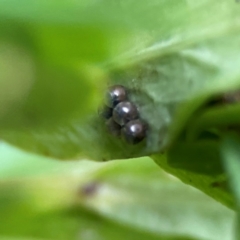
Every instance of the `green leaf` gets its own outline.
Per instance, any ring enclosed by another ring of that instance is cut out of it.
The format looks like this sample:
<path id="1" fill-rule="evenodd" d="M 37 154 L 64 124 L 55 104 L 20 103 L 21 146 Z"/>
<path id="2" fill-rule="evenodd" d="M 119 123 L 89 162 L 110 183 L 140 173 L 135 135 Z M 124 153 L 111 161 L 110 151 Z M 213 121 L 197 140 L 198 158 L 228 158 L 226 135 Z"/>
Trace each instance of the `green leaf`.
<path id="1" fill-rule="evenodd" d="M 169 165 L 167 160 L 165 156 L 157 154 L 156 155 L 152 155 L 151 158 L 163 169 L 169 173 L 172 174 L 177 177 L 182 181 L 187 184 L 192 186 L 202 191 L 216 200 L 227 206 L 231 208 L 234 208 L 234 202 L 233 197 L 227 183 L 227 178 L 225 174 L 215 175 L 208 175 L 187 170 L 183 169 L 174 168 L 170 166 Z M 183 154 L 182 159 L 184 163 L 184 161 L 185 157 Z"/>
<path id="2" fill-rule="evenodd" d="M 221 142 L 229 132 L 233 132 L 238 133 L 238 126 L 239 104 L 234 104 L 232 105 L 218 106 L 202 109 L 199 111 L 188 121 L 183 133 L 177 142 L 171 146 L 167 154 L 167 160 L 164 159 L 157 155 L 153 156 L 157 163 L 169 172 L 177 176 L 186 183 L 191 185 L 200 189 L 217 200 L 230 207 L 235 209 L 233 197 L 227 183 L 227 174 L 225 169 L 223 169 L 221 155 L 222 151 L 222 144 Z"/>
<path id="3" fill-rule="evenodd" d="M 220 105 L 206 110 L 194 120 L 188 125 L 190 125 L 187 130 L 187 134 L 186 138 L 190 141 L 199 138 L 202 133 L 206 130 L 213 129 L 219 129 L 223 133 L 227 131 L 229 126 L 230 127 L 237 126 L 239 122 L 239 112 L 240 108 L 239 104 L 235 103 L 237 104 L 227 104 L 226 106 Z"/>
<path id="4" fill-rule="evenodd" d="M 53 154 L 49 153 L 41 147 L 41 141 L 35 140 L 32 135 L 44 134 L 44 132 L 51 132 L 72 120 L 86 117 L 90 113 L 96 110 L 96 106 L 101 100 L 101 88 L 105 81 L 105 77 L 103 71 L 96 66 L 85 62 L 78 53 L 78 65 L 71 63 L 67 58 L 65 63 L 52 60 L 48 56 L 48 61 L 42 57 L 38 55 L 38 48 L 35 40 L 25 28 L 17 27 L 16 25 L 9 23 L 9 28 L 5 31 L 5 25 L 0 24 L 0 79 L 1 77 L 0 86 L 1 91 L 0 104 L 0 118 L 2 137 L 16 144 L 29 149 L 33 151 L 37 149 L 45 155 L 58 156 L 53 146 L 51 147 Z M 70 157 L 72 152 L 69 150 L 64 154 Z M 64 49 L 63 45 L 56 48 Z"/>
<path id="5" fill-rule="evenodd" d="M 236 228 L 236 235 L 237 233 L 236 239 L 239 239 L 240 235 L 240 232 L 239 228 L 240 224 L 240 184 L 239 186 L 240 180 L 239 176 L 240 166 L 240 153 L 239 149 L 240 145 L 239 139 L 235 137 L 228 137 L 230 138 L 226 138 L 222 145 L 222 154 L 223 162 L 224 164 L 229 177 L 229 182 L 231 186 L 232 191 L 235 197 L 235 203 L 238 213 L 238 222 Z"/>
<path id="6" fill-rule="evenodd" d="M 195 143 L 180 143 L 180 142 L 176 144 L 168 151 L 167 156 L 169 166 L 174 167 L 172 168 L 177 168 L 190 171 L 197 173 L 203 174 L 212 175 L 212 176 L 222 174 L 224 171 L 221 162 L 219 147 L 220 148 L 218 141 L 199 141 Z"/>
<path id="7" fill-rule="evenodd" d="M 237 139 L 231 138 L 224 140 L 222 147 L 222 154 L 224 162 L 224 164 L 228 173 L 229 173 L 229 180 L 231 184 L 234 194 L 235 192 L 236 202 L 237 206 L 240 208 L 240 193 L 239 180 L 240 182 L 239 176 L 240 162 L 239 158 L 240 154 L 239 147 L 239 140 Z"/>
<path id="8" fill-rule="evenodd" d="M 32 144 L 36 143 L 37 146 L 42 145 L 38 152 L 46 152 L 50 155 L 67 157 L 70 151 L 77 153 L 82 151 L 93 159 L 105 159 L 128 158 L 139 156 L 148 155 L 162 150 L 175 139 L 188 123 L 187 119 L 191 116 L 200 104 L 195 104 L 199 102 L 202 104 L 213 95 L 238 86 L 239 82 L 238 77 L 240 73 L 236 67 L 233 73 L 232 65 L 238 61 L 238 56 L 235 56 L 235 50 L 225 46 L 232 46 L 240 40 L 238 36 L 234 35 L 230 37 L 208 41 L 192 48 L 188 50 L 183 50 L 175 54 L 147 61 L 128 70 L 124 69 L 116 71 L 111 73 L 111 84 L 123 84 L 129 90 L 130 94 L 129 98 L 139 107 L 141 117 L 148 123 L 149 129 L 147 141 L 137 146 L 130 146 L 121 140 L 112 137 L 108 134 L 103 120 L 95 112 L 95 116 L 89 118 L 86 124 L 77 119 L 73 120 L 67 124 L 63 124 L 60 128 L 44 133 L 39 132 L 31 134 Z M 219 63 L 212 66 L 213 70 L 209 70 L 209 66 L 198 59 L 203 48 L 208 48 L 209 54 L 218 59 Z M 184 111 L 183 103 L 188 104 L 185 109 L 189 112 L 184 112 L 184 116 L 189 116 L 183 122 L 179 112 Z M 96 143 L 93 151 L 92 149 L 92 142 Z M 11 141 L 16 141 L 16 135 L 12 135 L 15 137 Z M 6 137 L 3 131 L 2 136 Z M 224 81 L 228 77 L 228 82 Z M 136 79 L 131 82 L 130 79 Z M 184 69 L 192 69 L 187 71 Z"/>
<path id="9" fill-rule="evenodd" d="M 136 239 L 193 239 L 206 239 L 215 240 L 221 237 L 227 240 L 233 239 L 231 230 L 235 214 L 230 210 L 212 200 L 200 192 L 183 184 L 176 179 L 164 173 L 148 158 L 135 159 L 127 161 L 116 161 L 102 164 L 98 163 L 78 161 L 60 162 L 41 158 L 13 149 L 7 145 L 1 146 L 0 159 L 1 166 L 9 166 L 3 171 L 7 177 L 0 179 L 0 216 L 5 219 L 0 226 L 0 235 L 7 238 L 62 239 L 73 239 L 77 237 L 84 239 L 88 238 L 95 239 Z M 26 160 L 27 156 L 32 159 L 30 165 Z M 32 173 L 23 176 L 24 171 Z M 38 165 L 41 159 L 44 164 Z M 7 159 L 12 163 L 10 165 Z"/>
<path id="10" fill-rule="evenodd" d="M 109 4 L 108 0 L 91 3 L 85 2 L 80 3 L 74 2 L 64 3 L 41 1 L 24 1 L 22 8 L 18 8 L 17 2 L 12 0 L 7 2 L 2 0 L 0 4 L 0 17 L 3 21 L 0 27 L 2 52 L 0 63 L 2 67 L 0 109 L 0 134 L 2 139 L 24 149 L 52 157 L 66 159 L 84 156 L 96 160 L 121 159 L 151 155 L 158 164 L 185 181 L 199 188 L 228 206 L 232 206 L 232 198 L 226 186 L 226 177 L 221 171 L 218 156 L 218 143 L 208 146 L 195 141 L 209 127 L 216 127 L 222 121 L 214 122 L 209 120 L 229 113 L 225 108 L 206 110 L 203 106 L 214 96 L 240 87 L 239 55 L 237 50 L 239 46 L 239 10 L 234 3 L 230 3 L 226 0 L 195 3 L 191 1 L 154 1 L 150 3 L 131 1 Z M 123 84 L 129 92 L 129 99 L 137 105 L 141 118 L 148 123 L 148 132 L 146 140 L 136 146 L 131 146 L 120 139 L 112 136 L 107 131 L 104 120 L 100 119 L 96 109 L 103 104 L 104 91 L 107 84 Z M 215 148 L 214 160 L 209 170 L 206 164 L 207 160 L 200 163 L 187 166 L 202 149 L 205 154 L 204 158 L 208 159 L 211 147 Z M 225 125 L 231 124 L 239 108 L 235 107 L 232 112 L 232 117 L 226 118 Z M 182 170 L 169 167 L 170 163 L 181 166 Z M 187 152 L 187 146 L 193 148 L 192 152 Z M 169 163 L 165 159 L 168 150 Z M 127 54 L 119 55 L 127 50 Z M 21 84 L 24 79 L 24 88 Z M 110 13 L 106 14 L 106 8 Z"/>
<path id="11" fill-rule="evenodd" d="M 237 53 L 239 38 L 239 10 L 234 3 L 224 0 L 216 2 L 212 0 L 199 3 L 191 1 L 153 1 L 149 2 L 128 1 L 112 3 L 103 0 L 92 3 L 85 1 L 80 3 L 72 1 L 68 3 L 56 1 L 23 1 L 19 9 L 17 0 L 6 1 L 0 0 L 0 17 L 3 21 L 1 36 L 8 44 L 13 56 L 17 54 L 12 50 L 16 45 L 25 53 L 20 55 L 18 62 L 25 62 L 23 55 L 27 55 L 30 63 L 23 78 L 31 76 L 31 68 L 36 69 L 35 75 L 27 83 L 25 88 L 11 98 L 11 104 L 3 98 L 2 108 L 8 110 L 1 119 L 0 135 L 3 139 L 23 148 L 49 156 L 60 158 L 75 158 L 82 155 L 98 160 L 134 157 L 148 155 L 161 151 L 178 137 L 187 124 L 188 120 L 203 103 L 211 96 L 239 86 L 239 57 Z M 149 125 L 149 133 L 145 143 L 132 147 L 108 135 L 104 124 L 96 114 L 97 105 L 101 105 L 101 94 L 103 97 L 107 80 L 109 84 L 124 84 L 129 90 L 131 99 L 139 107 L 141 116 Z M 11 68 L 8 72 L 15 73 L 14 76 L 5 76 L 3 84 L 19 75 L 19 71 L 15 71 Z M 19 86 L 17 80 L 11 80 L 13 85 Z M 110 64 L 101 64 L 110 60 Z M 116 61 L 111 61 L 114 55 Z M 13 66 L 12 61 L 7 66 Z M 120 56 L 127 49 L 127 53 Z"/>

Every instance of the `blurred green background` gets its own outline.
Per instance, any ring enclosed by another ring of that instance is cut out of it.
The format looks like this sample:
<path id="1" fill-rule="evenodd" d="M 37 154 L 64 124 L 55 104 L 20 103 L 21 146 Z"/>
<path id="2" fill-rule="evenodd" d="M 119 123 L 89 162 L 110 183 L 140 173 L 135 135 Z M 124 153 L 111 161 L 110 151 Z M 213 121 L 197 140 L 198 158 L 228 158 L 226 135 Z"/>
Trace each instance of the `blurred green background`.
<path id="1" fill-rule="evenodd" d="M 141 158 L 124 161 L 120 160 L 107 163 L 95 163 L 87 160 L 62 162 L 41 157 L 24 152 L 1 142 L 0 149 L 1 168 L 0 172 L 1 180 L 0 202 L 1 222 L 0 229 L 1 239 L 81 239 L 85 240 L 114 239 L 233 239 L 233 232 L 235 213 L 231 210 L 216 202 L 199 191 L 182 183 L 174 177 L 162 171 L 148 158 Z"/>

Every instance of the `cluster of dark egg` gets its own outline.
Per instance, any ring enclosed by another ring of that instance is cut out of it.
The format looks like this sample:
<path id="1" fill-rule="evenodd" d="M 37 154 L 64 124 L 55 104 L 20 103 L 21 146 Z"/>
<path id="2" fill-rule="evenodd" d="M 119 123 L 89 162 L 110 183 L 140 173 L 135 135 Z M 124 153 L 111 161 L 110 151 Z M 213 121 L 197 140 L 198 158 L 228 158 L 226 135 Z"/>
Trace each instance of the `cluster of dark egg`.
<path id="1" fill-rule="evenodd" d="M 115 136 L 120 137 L 120 136 L 124 139 L 131 144 L 136 144 L 142 141 L 146 136 L 146 132 L 147 128 L 145 123 L 140 119 L 137 107 L 133 103 L 128 100 L 128 94 L 126 89 L 121 85 L 115 85 L 108 88 L 106 95 L 106 105 L 102 108 L 100 113 L 103 118 L 106 119 L 106 125 L 110 133 Z"/>

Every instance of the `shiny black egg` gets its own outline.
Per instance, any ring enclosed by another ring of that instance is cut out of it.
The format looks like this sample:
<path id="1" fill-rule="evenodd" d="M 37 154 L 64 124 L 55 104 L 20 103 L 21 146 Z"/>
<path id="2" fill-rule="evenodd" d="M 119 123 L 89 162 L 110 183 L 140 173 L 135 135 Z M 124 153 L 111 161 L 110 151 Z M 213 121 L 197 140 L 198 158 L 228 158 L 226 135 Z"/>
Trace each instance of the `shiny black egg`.
<path id="1" fill-rule="evenodd" d="M 142 141 L 146 136 L 147 127 L 145 123 L 142 120 L 138 119 L 137 120 L 133 120 L 129 122 L 122 128 L 121 133 L 123 138 L 130 144 L 136 144 Z"/>
<path id="2" fill-rule="evenodd" d="M 123 101 L 125 102 L 121 102 L 118 104 L 116 106 L 113 110 L 113 118 L 115 122 L 122 126 L 126 124 L 126 123 L 130 121 L 138 118 L 138 111 L 136 106 L 132 103 L 128 101 Z"/>
<path id="3" fill-rule="evenodd" d="M 116 106 L 119 103 L 127 100 L 127 92 L 125 88 L 121 85 L 114 85 L 110 87 L 109 87 L 107 92 L 106 95 L 106 103 L 108 107 L 112 108 Z"/>

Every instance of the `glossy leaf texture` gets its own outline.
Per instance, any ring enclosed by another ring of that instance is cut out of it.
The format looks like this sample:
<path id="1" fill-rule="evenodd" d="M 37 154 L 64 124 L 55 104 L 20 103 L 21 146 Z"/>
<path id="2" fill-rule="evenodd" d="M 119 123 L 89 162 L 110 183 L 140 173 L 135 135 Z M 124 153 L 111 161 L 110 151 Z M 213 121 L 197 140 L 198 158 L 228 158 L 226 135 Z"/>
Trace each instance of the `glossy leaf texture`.
<path id="1" fill-rule="evenodd" d="M 0 226 L 0 239 L 81 239 L 85 240 L 92 239 L 150 239 L 179 240 L 184 239 L 195 240 L 206 239 L 213 240 L 221 238 L 232 240 L 233 234 L 232 230 L 235 216 L 234 212 L 217 203 L 199 191 L 183 184 L 175 178 L 161 171 L 156 164 L 148 158 L 142 158 L 125 161 L 120 160 L 107 163 L 96 163 L 88 161 L 71 161 L 65 162 L 51 160 L 21 151 L 6 144 L 0 143 L 0 161 L 1 165 L 0 174 L 0 216 L 5 219 Z"/>

